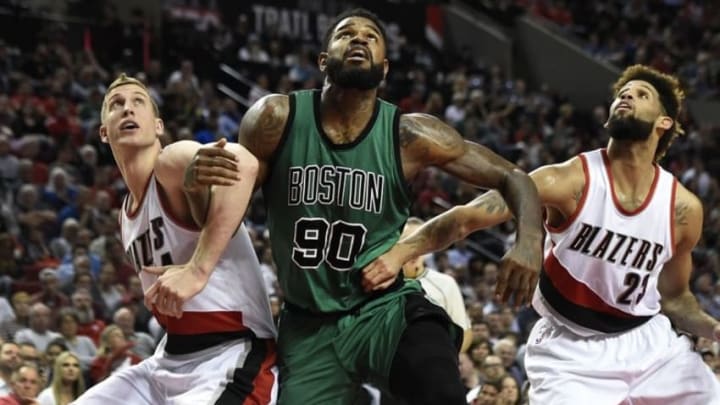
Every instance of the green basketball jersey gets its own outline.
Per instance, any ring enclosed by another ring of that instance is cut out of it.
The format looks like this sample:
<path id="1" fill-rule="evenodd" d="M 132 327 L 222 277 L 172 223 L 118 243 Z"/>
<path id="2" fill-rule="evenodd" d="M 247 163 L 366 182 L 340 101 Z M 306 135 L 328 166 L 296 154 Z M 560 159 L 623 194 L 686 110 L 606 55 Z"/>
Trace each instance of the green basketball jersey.
<path id="1" fill-rule="evenodd" d="M 307 90 L 293 93 L 289 96 L 290 110 L 287 126 L 274 157 L 269 163 L 269 172 L 263 189 L 268 215 L 267 224 L 269 231 L 273 257 L 278 267 L 279 282 L 287 301 L 302 308 L 316 312 L 348 311 L 369 298 L 361 287 L 361 269 L 395 244 L 407 219 L 411 202 L 406 182 L 402 172 L 398 134 L 399 112 L 396 105 L 377 99 L 371 121 L 353 144 L 334 145 L 323 131 L 320 119 L 320 90 Z"/>

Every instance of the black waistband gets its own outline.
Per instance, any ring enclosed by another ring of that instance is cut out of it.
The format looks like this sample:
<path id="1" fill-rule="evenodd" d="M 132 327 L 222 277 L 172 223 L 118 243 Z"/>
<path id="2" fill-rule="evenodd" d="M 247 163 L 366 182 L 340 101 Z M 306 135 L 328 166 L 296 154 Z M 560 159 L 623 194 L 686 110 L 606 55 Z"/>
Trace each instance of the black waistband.
<path id="1" fill-rule="evenodd" d="M 255 334 L 249 328 L 248 330 L 233 332 L 226 332 L 186 335 L 172 334 L 168 334 L 165 349 L 166 353 L 177 355 L 195 352 L 230 341 L 245 338 L 255 338 Z"/>
<path id="2" fill-rule="evenodd" d="M 606 313 L 596 311 L 576 304 L 565 298 L 560 291 L 557 290 L 543 269 L 540 274 L 539 287 L 544 298 L 556 312 L 571 321 L 583 327 L 606 333 L 615 333 L 627 331 L 635 328 L 645 323 L 653 317 L 647 316 L 620 317 Z"/>

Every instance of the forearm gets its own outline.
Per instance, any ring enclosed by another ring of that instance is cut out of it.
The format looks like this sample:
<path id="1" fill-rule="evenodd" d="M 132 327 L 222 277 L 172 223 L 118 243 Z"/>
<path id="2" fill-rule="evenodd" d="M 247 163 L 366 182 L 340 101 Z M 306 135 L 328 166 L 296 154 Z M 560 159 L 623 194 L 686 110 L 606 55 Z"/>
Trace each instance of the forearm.
<path id="1" fill-rule="evenodd" d="M 481 195 L 466 205 L 455 207 L 428 221 L 414 232 L 401 240 L 397 246 L 398 253 L 404 261 L 410 260 L 422 255 L 444 249 L 457 241 L 465 238 L 475 231 L 491 227 L 506 221 L 511 218 L 510 210 L 498 191 L 492 190 Z"/>
<path id="2" fill-rule="evenodd" d="M 517 220 L 517 234 L 518 242 L 526 241 L 530 243 L 539 242 L 542 238 L 543 233 L 542 222 L 542 209 L 537 188 L 531 178 L 518 169 L 514 169 L 507 177 L 499 191 L 503 198 L 506 202 L 509 209 Z"/>
<path id="3" fill-rule="evenodd" d="M 257 170 L 257 162 L 251 165 L 246 165 L 240 171 L 241 180 L 231 186 L 213 186 L 207 207 L 207 216 L 199 238 L 197 247 L 191 260 L 202 271 L 207 274 L 211 273 L 230 240 L 239 227 L 248 206 Z"/>
<path id="4" fill-rule="evenodd" d="M 690 333 L 697 336 L 713 339 L 713 329 L 719 322 L 703 311 L 694 295 L 688 291 L 677 297 L 670 299 L 663 298 L 662 305 L 663 312 L 672 322 L 676 328 Z"/>

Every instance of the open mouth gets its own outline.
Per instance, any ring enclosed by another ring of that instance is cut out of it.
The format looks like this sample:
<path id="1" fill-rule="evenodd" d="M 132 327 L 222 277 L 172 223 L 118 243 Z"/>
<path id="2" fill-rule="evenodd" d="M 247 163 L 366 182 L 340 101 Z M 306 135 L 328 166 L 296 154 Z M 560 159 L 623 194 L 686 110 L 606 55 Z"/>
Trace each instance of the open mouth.
<path id="1" fill-rule="evenodd" d="M 363 48 L 357 47 L 352 49 L 347 53 L 346 58 L 346 59 L 351 60 L 367 60 L 369 59 L 368 55 L 368 51 Z"/>
<path id="2" fill-rule="evenodd" d="M 135 121 L 129 120 L 124 122 L 123 122 L 120 127 L 121 132 L 122 131 L 129 131 L 134 130 L 139 128 L 139 126 Z"/>

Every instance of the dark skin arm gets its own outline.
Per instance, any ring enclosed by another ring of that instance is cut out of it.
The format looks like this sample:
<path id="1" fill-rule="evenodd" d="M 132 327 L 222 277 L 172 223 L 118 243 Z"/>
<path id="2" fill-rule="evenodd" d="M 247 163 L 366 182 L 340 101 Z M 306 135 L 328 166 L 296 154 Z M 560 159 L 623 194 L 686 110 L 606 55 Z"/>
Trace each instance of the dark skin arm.
<path id="1" fill-rule="evenodd" d="M 411 114 L 400 117 L 400 135 L 402 166 L 406 178 L 413 178 L 419 171 L 428 166 L 435 166 L 478 186 L 497 189 L 508 202 L 510 209 L 518 219 L 519 225 L 518 243 L 504 258 L 505 276 L 501 277 L 500 292 L 506 296 L 513 290 L 537 276 L 541 262 L 541 249 L 542 229 L 540 208 L 535 187 L 530 179 L 513 165 L 480 145 L 464 141 L 457 131 L 436 118 L 425 114 Z M 289 108 L 287 95 L 270 95 L 259 100 L 248 110 L 240 126 L 239 143 L 256 156 L 259 162 L 259 169 L 256 184 L 256 188 L 265 181 L 269 162 L 277 148 L 288 118 Z M 366 268 L 363 283 L 366 289 L 383 288 L 391 283 L 400 271 L 399 266 L 391 273 L 373 274 L 372 269 Z"/>
<path id="2" fill-rule="evenodd" d="M 506 300 L 512 292 L 519 292 L 518 302 L 527 301 L 538 275 L 542 260 L 542 221 L 541 206 L 537 190 L 531 179 L 514 165 L 482 146 L 472 142 L 465 141 L 457 131 L 437 118 L 426 114 L 406 114 L 400 118 L 400 137 L 403 168 L 406 178 L 412 178 L 421 170 L 428 166 L 434 166 L 478 187 L 496 189 L 507 203 L 509 210 L 518 220 L 518 236 L 516 245 L 506 254 L 501 263 L 501 269 L 496 292 Z M 374 261 L 364 270 L 365 274 L 363 282 L 367 289 L 379 289 L 391 284 L 399 271 Z"/>

